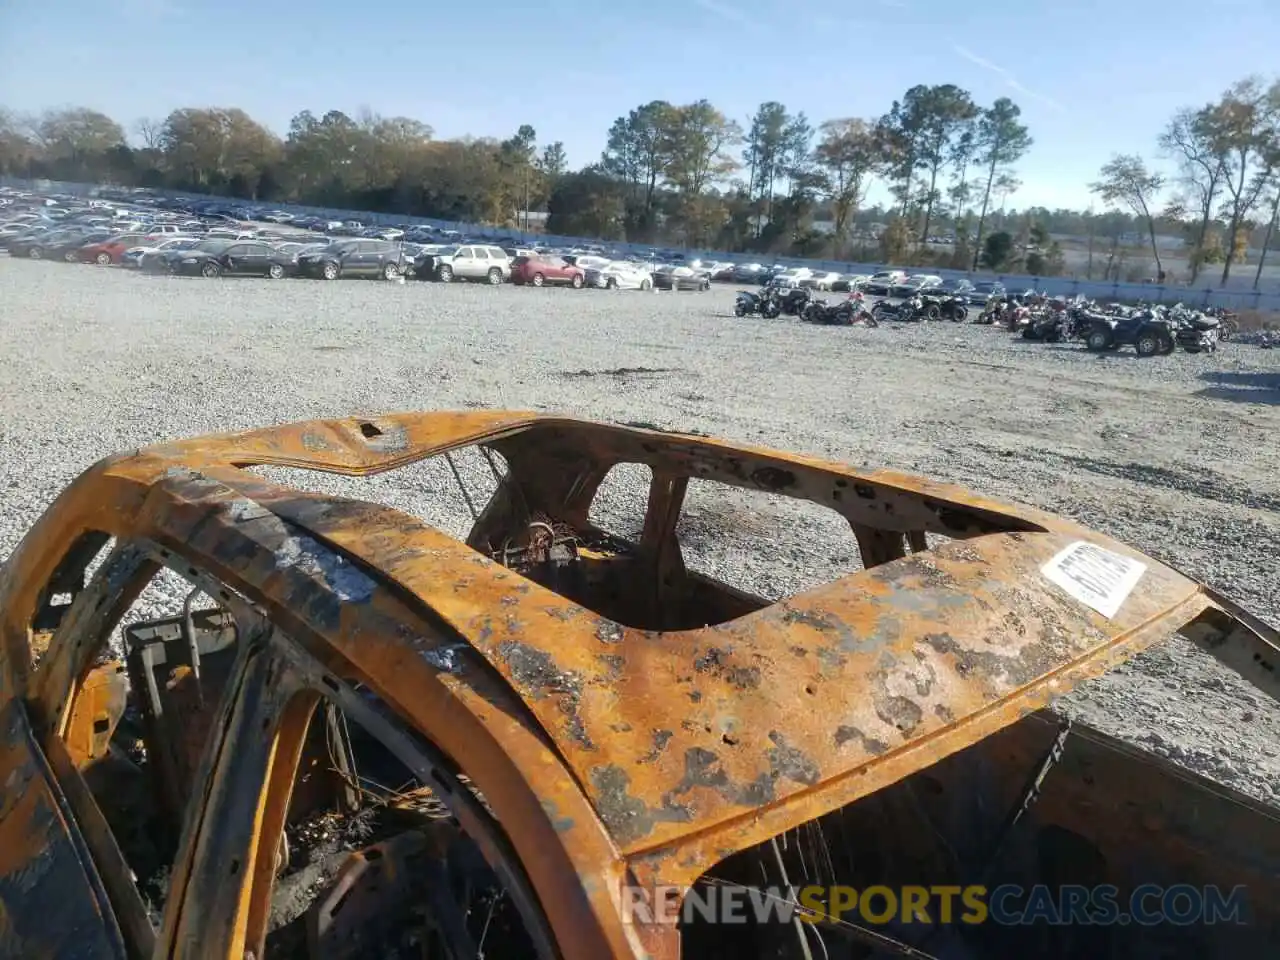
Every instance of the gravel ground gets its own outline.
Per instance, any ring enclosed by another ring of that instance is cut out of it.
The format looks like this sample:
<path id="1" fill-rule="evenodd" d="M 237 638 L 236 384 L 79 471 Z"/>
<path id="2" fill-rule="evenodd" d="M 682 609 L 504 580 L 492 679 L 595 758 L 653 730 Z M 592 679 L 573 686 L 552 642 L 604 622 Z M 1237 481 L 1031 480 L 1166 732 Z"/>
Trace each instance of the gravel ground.
<path id="1" fill-rule="evenodd" d="M 1130 351 L 1096 357 L 1075 346 L 1027 344 L 993 328 L 942 323 L 835 328 L 731 317 L 733 286 L 702 294 L 547 290 L 413 283 L 170 279 L 103 268 L 0 260 L 0 558 L 71 478 L 102 455 L 166 439 L 305 418 L 435 407 L 528 408 L 705 433 L 867 465 L 912 471 L 1059 512 L 1133 544 L 1230 594 L 1272 624 L 1280 623 L 1280 461 L 1280 352 L 1227 343 L 1216 355 L 1139 359 Z M 1186 644 L 1175 639 L 1069 696 L 1064 710 L 1262 799 L 1280 804 L 1280 708 Z M 694 482 L 683 531 L 691 565 L 775 598 L 858 568 L 857 551 L 844 521 L 820 508 L 756 494 L 699 487 Z M 456 534 L 466 529 L 466 508 L 444 464 L 432 463 L 370 480 L 322 478 L 308 484 L 410 509 Z M 641 477 L 620 469 L 608 481 L 599 508 L 622 534 L 642 511 Z M 168 615 L 181 595 L 181 584 L 161 580 L 135 606 L 132 617 Z M 461 465 L 478 497 L 493 487 L 479 454 Z"/>

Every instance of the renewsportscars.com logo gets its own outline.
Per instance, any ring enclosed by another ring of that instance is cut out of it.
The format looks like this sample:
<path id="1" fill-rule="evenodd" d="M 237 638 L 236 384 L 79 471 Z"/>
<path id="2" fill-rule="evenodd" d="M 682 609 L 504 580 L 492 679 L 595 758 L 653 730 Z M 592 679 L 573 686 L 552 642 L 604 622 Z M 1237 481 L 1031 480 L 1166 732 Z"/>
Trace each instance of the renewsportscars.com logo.
<path id="1" fill-rule="evenodd" d="M 624 920 L 638 924 L 707 922 L 729 924 L 810 922 L 847 922 L 873 926 L 889 924 L 931 924 L 1070 925 L 1097 926 L 1137 924 L 1187 926 L 1248 923 L 1245 887 L 1144 884 L 1125 894 L 1115 885 L 1018 886 L 871 886 L 860 889 L 848 886 L 748 887 L 715 883 L 692 888 L 623 886 L 618 901 Z"/>

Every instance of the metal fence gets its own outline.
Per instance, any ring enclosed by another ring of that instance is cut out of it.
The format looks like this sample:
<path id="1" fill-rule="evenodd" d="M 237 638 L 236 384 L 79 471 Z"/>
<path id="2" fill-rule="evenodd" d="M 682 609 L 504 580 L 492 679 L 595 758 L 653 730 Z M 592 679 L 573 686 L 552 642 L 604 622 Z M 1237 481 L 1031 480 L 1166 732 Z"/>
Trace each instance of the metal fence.
<path id="1" fill-rule="evenodd" d="M 1280 313 L 1280 291 L 1208 286 L 1164 285 L 1085 280 L 1076 278 L 986 273 L 928 268 L 929 272 L 945 278 L 1001 281 L 1011 292 L 1034 288 L 1052 295 L 1073 296 L 1079 294 L 1100 300 L 1141 301 L 1169 303 L 1181 302 L 1194 306 L 1221 306 L 1230 309 Z M 568 237 L 540 233 L 534 234 L 487 225 L 410 216 L 272 202 L 271 207 L 294 214 L 343 220 L 352 219 L 373 225 L 415 224 L 487 238 L 510 237 L 519 242 L 569 246 L 603 242 L 596 238 Z M 0 177 L 0 185 L 32 191 L 91 197 L 103 189 L 102 185 Z M 783 257 L 760 257 L 793 266 L 805 266 L 817 271 L 833 271 L 845 274 L 870 274 L 885 268 L 882 264 Z M 687 249 L 683 251 L 685 258 L 750 263 L 754 256 L 720 251 Z M 221 200 L 234 205 L 236 199 L 166 190 L 147 193 L 204 201 Z M 632 252 L 653 250 L 650 244 L 611 243 L 607 245 Z"/>

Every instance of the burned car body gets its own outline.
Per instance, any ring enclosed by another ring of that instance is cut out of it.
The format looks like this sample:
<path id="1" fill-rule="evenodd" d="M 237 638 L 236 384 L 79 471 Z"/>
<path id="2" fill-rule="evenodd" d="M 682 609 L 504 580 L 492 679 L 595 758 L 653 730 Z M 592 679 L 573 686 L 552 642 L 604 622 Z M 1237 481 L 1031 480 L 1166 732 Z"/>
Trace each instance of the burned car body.
<path id="1" fill-rule="evenodd" d="M 158 445 L 97 463 L 67 488 L 9 558 L 0 588 L 0 956 L 225 957 L 382 955 L 407 926 L 423 955 L 511 957 L 975 956 L 1254 955 L 1275 941 L 1280 829 L 1273 810 L 1043 709 L 1058 694 L 1179 630 L 1274 698 L 1277 634 L 1224 598 L 1153 559 L 1064 519 L 890 471 L 869 471 L 691 436 L 523 413 L 463 412 L 317 421 Z M 1110 925 L 1073 930 L 943 924 L 890 929 L 842 920 L 735 927 L 627 915 L 622 888 L 990 884 L 999 879 L 1033 884 L 1245 884 L 1250 922 L 1202 929 Z M 722 484 L 818 503 L 846 520 L 864 569 L 773 603 L 689 569 L 677 528 L 690 482 Z M 463 542 L 398 509 L 280 485 L 252 471 L 260 465 L 365 477 L 478 446 L 497 480 Z M 652 470 L 640 533 L 630 540 L 594 526 L 588 511 L 610 469 L 633 462 Z M 109 639 L 131 602 L 163 571 L 191 588 L 174 617 L 124 625 L 121 651 Z M 325 870 L 297 859 L 298 844 L 336 832 L 350 840 Z"/>

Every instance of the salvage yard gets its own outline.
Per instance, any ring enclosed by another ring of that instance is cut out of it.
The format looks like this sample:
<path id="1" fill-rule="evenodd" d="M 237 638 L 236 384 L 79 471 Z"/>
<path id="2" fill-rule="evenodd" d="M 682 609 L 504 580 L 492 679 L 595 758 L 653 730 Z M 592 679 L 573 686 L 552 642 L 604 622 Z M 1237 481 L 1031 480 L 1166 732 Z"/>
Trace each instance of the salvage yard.
<path id="1" fill-rule="evenodd" d="M 189 280 L 0 258 L 0 560 L 70 478 L 101 456 L 166 439 L 316 417 L 426 408 L 530 408 L 701 433 L 959 483 L 998 498 L 1024 501 L 1086 523 L 1208 582 L 1274 625 L 1280 622 L 1280 353 L 1232 341 L 1213 353 L 1140 359 L 1130 350 L 1097 356 L 1076 345 L 1023 342 L 996 328 L 946 323 L 885 324 L 877 329 L 809 326 L 793 320 L 734 319 L 732 286 L 697 294 L 585 291 L 415 283 Z M 1184 644 L 1174 641 L 1071 695 L 1070 710 L 1107 730 L 1265 800 L 1280 804 L 1280 709 Z M 857 546 L 839 518 L 816 507 L 771 518 L 776 498 L 694 491 L 686 520 L 691 565 L 770 597 L 784 596 L 857 567 Z M 460 533 L 468 515 L 450 475 L 434 465 L 372 480 L 325 478 L 315 485 L 393 503 Z M 640 479 L 628 473 L 607 488 L 604 507 L 622 528 L 640 511 Z"/>

